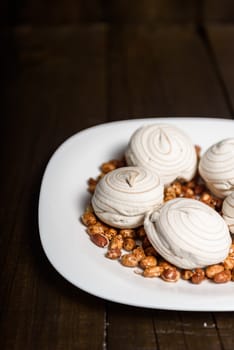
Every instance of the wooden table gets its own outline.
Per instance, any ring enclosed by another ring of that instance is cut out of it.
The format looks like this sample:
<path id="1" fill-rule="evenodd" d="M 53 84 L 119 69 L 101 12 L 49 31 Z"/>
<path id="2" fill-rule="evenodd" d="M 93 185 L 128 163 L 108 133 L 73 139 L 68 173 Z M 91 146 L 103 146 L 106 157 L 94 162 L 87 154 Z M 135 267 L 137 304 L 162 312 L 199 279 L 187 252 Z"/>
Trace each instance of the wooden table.
<path id="1" fill-rule="evenodd" d="M 191 23 L 158 25 L 151 22 L 120 25 L 113 20 L 112 24 L 101 22 L 49 27 L 28 25 L 8 27 L 1 31 L 0 53 L 1 95 L 1 197 L 0 274 L 1 278 L 0 297 L 0 348 L 6 350 L 48 350 L 99 349 L 118 350 L 185 349 L 234 350 L 234 312 L 182 312 L 145 309 L 117 304 L 94 297 L 73 286 L 58 274 L 47 260 L 40 243 L 37 216 L 40 184 L 46 164 L 57 147 L 69 136 L 87 127 L 115 120 L 154 116 L 183 116 L 216 117 L 232 119 L 234 114 L 234 25 L 208 24 L 199 29 Z"/>

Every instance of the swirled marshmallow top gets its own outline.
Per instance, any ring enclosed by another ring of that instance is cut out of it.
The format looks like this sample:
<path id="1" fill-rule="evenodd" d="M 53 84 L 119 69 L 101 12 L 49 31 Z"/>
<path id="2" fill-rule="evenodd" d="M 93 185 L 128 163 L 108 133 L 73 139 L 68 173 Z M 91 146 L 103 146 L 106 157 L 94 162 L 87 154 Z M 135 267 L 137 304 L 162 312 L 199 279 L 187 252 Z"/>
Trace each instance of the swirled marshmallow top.
<path id="1" fill-rule="evenodd" d="M 231 241 L 230 233 L 226 224 L 222 217 L 213 209 L 207 205 L 194 199 L 176 198 L 165 203 L 160 210 L 147 215 L 144 224 L 147 235 L 151 243 L 161 256 L 176 266 L 185 269 L 192 269 L 218 263 L 224 260 L 228 254 Z"/>
<path id="2" fill-rule="evenodd" d="M 147 211 L 156 209 L 163 203 L 163 187 L 157 174 L 145 168 L 139 167 L 122 167 L 108 173 L 98 182 L 92 200 L 92 206 L 97 216 L 104 222 L 114 227 L 121 228 L 132 228 L 137 227 L 143 224 L 144 216 Z"/>
<path id="3" fill-rule="evenodd" d="M 231 233 L 234 233 L 234 191 L 233 191 L 224 199 L 222 207 L 222 211 L 223 217 L 228 226 Z"/>
<path id="4" fill-rule="evenodd" d="M 181 178 L 187 181 L 191 180 L 195 174 L 197 166 L 197 158 L 195 148 L 189 137 L 180 129 L 172 125 L 159 123 L 141 127 L 135 131 L 130 140 L 125 156 L 128 165 L 143 166 L 159 174 L 160 177 L 163 184 L 167 185 L 174 181 L 177 178 Z"/>
<path id="5" fill-rule="evenodd" d="M 213 145 L 209 148 L 207 150 L 201 158 L 199 165 L 199 172 L 201 176 L 212 193 L 218 197 L 224 198 L 230 194 L 234 189 L 234 138 L 228 138 L 217 143 Z"/>

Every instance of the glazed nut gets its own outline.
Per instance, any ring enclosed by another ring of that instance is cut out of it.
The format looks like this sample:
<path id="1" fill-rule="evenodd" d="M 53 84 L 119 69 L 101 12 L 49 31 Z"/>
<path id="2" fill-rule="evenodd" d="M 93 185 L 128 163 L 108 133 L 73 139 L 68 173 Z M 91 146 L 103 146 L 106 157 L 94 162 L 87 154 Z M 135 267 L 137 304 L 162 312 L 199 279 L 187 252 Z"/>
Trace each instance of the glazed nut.
<path id="1" fill-rule="evenodd" d="M 165 199 L 170 200 L 176 198 L 176 193 L 175 189 L 171 186 L 170 186 L 166 188 L 164 194 L 164 200 L 167 200 Z"/>
<path id="2" fill-rule="evenodd" d="M 213 277 L 213 281 L 216 283 L 225 283 L 230 281 L 232 277 L 232 274 L 230 270 L 225 270 L 223 271 L 218 273 Z"/>
<path id="3" fill-rule="evenodd" d="M 101 166 L 101 171 L 105 174 L 111 171 L 116 169 L 116 164 L 115 166 L 114 162 L 110 161 L 110 162 L 103 163 Z"/>
<path id="4" fill-rule="evenodd" d="M 175 282 L 179 280 L 180 276 L 180 272 L 174 267 L 171 267 L 164 269 L 161 275 L 162 279 L 167 282 Z"/>
<path id="5" fill-rule="evenodd" d="M 90 237 L 93 243 L 97 245 L 98 246 L 103 248 L 107 246 L 109 242 L 107 238 L 102 234 L 98 233 L 94 234 L 93 233 Z"/>
<path id="6" fill-rule="evenodd" d="M 133 253 L 130 253 L 122 255 L 121 260 L 122 265 L 128 267 L 136 267 L 138 265 L 138 261 L 136 257 Z"/>
<path id="7" fill-rule="evenodd" d="M 163 271 L 163 268 L 159 266 L 150 266 L 152 267 L 148 267 L 145 269 L 144 270 L 142 275 L 145 277 L 150 277 L 148 278 L 157 277 L 161 276 L 161 275 Z"/>
<path id="8" fill-rule="evenodd" d="M 164 198 L 164 202 L 166 202 L 175 198 L 176 198 L 176 196 L 170 195 L 166 195 Z"/>
<path id="9" fill-rule="evenodd" d="M 104 226 L 99 223 L 96 223 L 96 224 L 88 226 L 88 229 L 87 230 L 90 235 L 98 234 L 102 234 L 103 235 L 105 233 Z"/>
<path id="10" fill-rule="evenodd" d="M 229 256 L 223 261 L 223 265 L 225 269 L 232 270 L 234 267 L 234 257 L 230 256 Z"/>
<path id="11" fill-rule="evenodd" d="M 194 272 L 191 278 L 191 282 L 194 284 L 200 284 L 205 278 L 205 272 L 204 270 L 200 268 L 196 268 L 194 271 Z"/>
<path id="12" fill-rule="evenodd" d="M 134 238 L 136 237 L 136 233 L 134 229 L 121 229 L 119 232 L 119 234 L 121 234 L 123 238 Z"/>
<path id="13" fill-rule="evenodd" d="M 86 212 L 82 215 L 81 219 L 84 225 L 87 226 L 96 224 L 97 220 L 95 215 L 92 212 L 88 211 Z"/>
<path id="14" fill-rule="evenodd" d="M 126 238 L 125 238 L 123 242 L 123 248 L 128 251 L 132 251 L 136 246 L 136 243 L 134 239 L 132 238 L 128 238 L 130 237 Z"/>
<path id="15" fill-rule="evenodd" d="M 157 256 L 158 255 L 156 251 L 153 246 L 148 246 L 150 247 L 146 247 L 145 250 L 145 255 L 149 256 L 150 255 Z"/>
<path id="16" fill-rule="evenodd" d="M 187 184 L 187 188 L 194 189 L 195 187 L 195 182 L 192 180 L 190 180 Z"/>
<path id="17" fill-rule="evenodd" d="M 148 238 L 146 237 L 148 236 L 144 237 L 143 241 L 142 242 L 142 246 L 144 249 L 150 246 L 151 246 L 151 244 Z"/>
<path id="18" fill-rule="evenodd" d="M 141 239 L 143 239 L 146 235 L 146 234 L 145 230 L 143 226 L 139 227 L 141 228 L 138 228 L 136 233 L 138 238 Z"/>
<path id="19" fill-rule="evenodd" d="M 193 189 L 189 188 L 187 188 L 184 194 L 184 197 L 189 198 L 193 198 L 194 197 L 194 193 Z"/>
<path id="20" fill-rule="evenodd" d="M 234 243 L 232 243 L 229 250 L 229 256 L 234 256 Z"/>
<path id="21" fill-rule="evenodd" d="M 205 273 L 207 277 L 211 279 L 218 273 L 222 272 L 224 270 L 224 266 L 217 264 L 209 266 L 205 269 Z"/>
<path id="22" fill-rule="evenodd" d="M 106 254 L 106 257 L 113 260 L 116 259 L 118 259 L 121 255 L 121 250 L 118 248 L 112 248 L 108 249 L 108 250 Z"/>
<path id="23" fill-rule="evenodd" d="M 133 251 L 133 255 L 134 254 L 138 262 L 142 260 L 145 256 L 145 253 L 143 248 L 139 246 L 140 247 L 136 247 Z"/>
<path id="24" fill-rule="evenodd" d="M 199 184 L 195 186 L 194 191 L 195 195 L 201 195 L 205 188 L 204 185 L 200 184 Z"/>
<path id="25" fill-rule="evenodd" d="M 158 265 L 164 269 L 172 268 L 173 266 L 169 263 L 166 261 L 160 261 Z"/>
<path id="26" fill-rule="evenodd" d="M 105 234 L 105 235 L 109 240 L 110 241 L 117 235 L 118 231 L 116 229 L 112 228 L 108 228 L 105 230 L 104 228 Z"/>
<path id="27" fill-rule="evenodd" d="M 122 159 L 112 159 L 111 161 L 115 166 L 117 168 L 121 167 L 126 166 L 126 162 L 125 162 L 124 158 Z"/>
<path id="28" fill-rule="evenodd" d="M 155 256 L 147 256 L 142 259 L 141 260 L 139 264 L 142 269 L 145 269 L 149 267 L 153 267 L 157 265 L 157 258 L 156 260 Z"/>
<path id="29" fill-rule="evenodd" d="M 170 194 L 174 196 L 175 194 L 176 196 L 176 192 L 174 186 L 172 185 L 173 186 L 168 186 L 165 190 L 166 194 L 170 195 L 168 194 Z"/>
<path id="30" fill-rule="evenodd" d="M 182 191 L 182 186 L 180 182 L 176 181 L 177 182 L 174 182 L 172 186 L 175 192 L 176 196 L 180 196 Z"/>
<path id="31" fill-rule="evenodd" d="M 210 194 L 209 194 L 205 192 L 201 195 L 200 200 L 205 203 L 206 203 L 206 204 L 210 202 L 211 198 Z"/>
<path id="32" fill-rule="evenodd" d="M 120 167 L 123 167 L 125 164 L 124 160 L 117 159 L 113 159 L 109 161 L 102 164 L 101 166 L 101 170 L 104 174 L 113 170 Z"/>
<path id="33" fill-rule="evenodd" d="M 116 234 L 118 235 L 114 236 L 110 242 L 109 248 L 112 249 L 119 248 L 117 249 L 122 249 L 123 245 L 123 238 L 120 234 Z"/>
<path id="34" fill-rule="evenodd" d="M 90 178 L 88 181 L 88 190 L 90 193 L 94 193 L 96 186 L 98 182 L 99 181 L 93 178 Z"/>
<path id="35" fill-rule="evenodd" d="M 191 270 L 182 270 L 181 274 L 181 278 L 185 280 L 190 280 L 193 275 L 193 271 Z"/>

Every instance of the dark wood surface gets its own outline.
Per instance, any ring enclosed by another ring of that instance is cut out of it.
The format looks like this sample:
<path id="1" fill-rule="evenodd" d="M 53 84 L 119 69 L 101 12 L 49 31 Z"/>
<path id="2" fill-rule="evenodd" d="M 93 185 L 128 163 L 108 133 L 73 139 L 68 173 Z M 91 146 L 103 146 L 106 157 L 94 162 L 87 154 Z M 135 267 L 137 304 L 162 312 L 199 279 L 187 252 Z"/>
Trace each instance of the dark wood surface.
<path id="1" fill-rule="evenodd" d="M 109 121 L 152 116 L 183 116 L 216 117 L 234 119 L 234 24 L 214 23 L 207 20 L 220 19 L 224 16 L 224 7 L 219 12 L 219 2 L 173 1 L 145 1 L 133 6 L 133 1 L 109 1 L 77 2 L 71 0 L 65 4 L 60 0 L 54 9 L 54 2 L 38 1 L 23 1 L 10 12 L 9 2 L 2 3 L 2 8 L 8 16 L 4 17 L 0 37 L 1 170 L 0 175 L 1 208 L 0 213 L 1 232 L 0 237 L 0 350 L 30 350 L 34 349 L 57 350 L 89 349 L 118 350 L 184 349 L 193 350 L 234 350 L 234 312 L 182 312 L 144 309 L 107 302 L 84 292 L 73 286 L 59 275 L 48 262 L 40 243 L 37 220 L 38 200 L 41 179 L 48 160 L 59 145 L 71 135 L 87 127 Z M 229 14 L 224 18 L 230 21 L 232 5 L 229 1 Z"/>

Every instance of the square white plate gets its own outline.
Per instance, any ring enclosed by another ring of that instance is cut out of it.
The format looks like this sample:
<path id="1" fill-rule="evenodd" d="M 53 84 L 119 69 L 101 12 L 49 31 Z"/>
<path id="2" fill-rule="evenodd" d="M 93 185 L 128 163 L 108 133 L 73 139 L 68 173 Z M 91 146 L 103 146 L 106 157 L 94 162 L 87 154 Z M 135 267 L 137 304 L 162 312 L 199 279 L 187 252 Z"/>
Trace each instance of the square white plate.
<path id="1" fill-rule="evenodd" d="M 222 119 L 190 118 L 150 118 L 115 122 L 104 124 L 84 130 L 71 137 L 60 146 L 49 161 L 42 182 L 39 203 L 39 224 L 40 236 L 43 248 L 50 262 L 61 275 L 76 286 L 89 293 L 105 299 L 125 304 L 143 307 L 176 310 L 211 311 L 234 311 L 234 282 L 219 285 L 206 281 L 199 285 L 194 285 L 188 282 L 181 280 L 176 283 L 167 283 L 158 278 L 148 279 L 134 273 L 133 269 L 124 267 L 117 261 L 112 261 L 104 257 L 105 249 L 99 248 L 92 243 L 81 222 L 80 218 L 90 198 L 87 189 L 87 180 L 99 174 L 99 166 L 104 162 L 122 155 L 133 132 L 142 125 L 152 123 L 168 123 L 176 125 L 187 133 L 195 144 L 199 144 L 204 152 L 210 145 L 228 137 L 234 137 L 234 121 Z"/>

